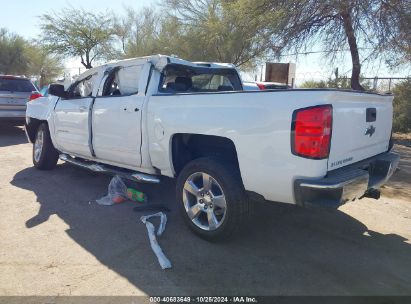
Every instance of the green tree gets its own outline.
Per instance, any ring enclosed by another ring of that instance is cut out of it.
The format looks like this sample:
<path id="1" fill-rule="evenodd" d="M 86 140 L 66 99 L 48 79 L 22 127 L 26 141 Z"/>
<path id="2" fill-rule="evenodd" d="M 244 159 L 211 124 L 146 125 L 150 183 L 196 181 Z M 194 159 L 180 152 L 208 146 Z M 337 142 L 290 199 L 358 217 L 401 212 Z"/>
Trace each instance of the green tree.
<path id="1" fill-rule="evenodd" d="M 164 16 L 158 12 L 153 8 L 147 8 L 147 7 L 137 12 L 130 8 L 126 9 L 126 18 L 122 20 L 122 23 L 128 27 L 128 32 L 126 35 L 126 40 L 124 50 L 127 57 L 135 57 L 146 56 L 158 53 L 169 53 L 167 48 L 163 47 L 163 42 L 160 37 L 160 33 L 162 30 L 163 24 L 165 21 Z"/>
<path id="2" fill-rule="evenodd" d="M 16 34 L 10 33 L 5 29 L 0 29 L 0 73 L 6 74 L 23 75 L 35 77 L 40 79 L 40 84 L 49 83 L 59 76 L 63 72 L 63 67 L 60 59 L 47 53 L 46 49 L 34 41 L 30 42 Z"/>
<path id="3" fill-rule="evenodd" d="M 92 68 L 93 61 L 97 59 L 109 59 L 117 55 L 113 43 L 115 38 L 114 17 L 108 13 L 94 13 L 88 12 L 82 9 L 67 8 L 58 12 L 48 13 L 40 16 L 41 24 L 40 23 L 42 41 L 50 52 L 69 57 L 80 57 L 81 64 L 88 69 Z"/>
<path id="4" fill-rule="evenodd" d="M 61 76 L 64 69 L 61 59 L 59 56 L 52 55 L 48 53 L 47 49 L 40 45 L 36 45 L 33 43 L 26 48 L 26 55 L 29 59 L 27 69 L 27 74 L 36 76 L 39 80 L 39 86 L 41 87 L 54 81 L 60 76 Z"/>
<path id="5" fill-rule="evenodd" d="M 172 54 L 188 60 L 197 61 L 212 61 L 232 63 L 244 69 L 252 67 L 262 57 L 268 54 L 271 50 L 271 36 L 265 29 L 264 16 L 252 19 L 246 19 L 246 8 L 239 3 L 221 0 L 164 0 L 164 9 L 159 11 L 152 8 L 146 8 L 140 12 L 136 12 L 128 8 L 124 18 L 118 24 L 120 36 L 125 45 L 124 49 L 127 57 L 142 56 L 157 53 Z M 126 26 L 130 31 L 125 31 Z"/>
<path id="6" fill-rule="evenodd" d="M 25 52 L 27 45 L 27 41 L 20 36 L 9 32 L 6 28 L 0 28 L 0 73 L 7 74 L 25 74 L 27 71 L 28 59 Z"/>
<path id="7" fill-rule="evenodd" d="M 268 28 L 280 26 L 284 29 L 280 32 L 274 32 L 273 39 L 281 50 L 293 50 L 297 53 L 311 48 L 315 45 L 322 45 L 326 56 L 332 60 L 348 47 L 352 61 L 351 88 L 358 90 L 364 89 L 360 83 L 361 63 L 366 59 L 375 58 L 385 56 L 384 58 L 391 59 L 406 49 L 407 44 L 401 44 L 401 38 L 409 38 L 409 26 L 407 22 L 411 9 L 410 0 L 334 0 L 322 1 L 310 0 L 306 1 L 290 0 L 238 0 L 249 2 L 250 11 L 259 16 L 264 14 L 273 16 L 273 23 L 267 24 Z"/>
<path id="8" fill-rule="evenodd" d="M 393 108 L 393 130 L 396 132 L 411 132 L 411 80 L 408 80 L 401 83 L 396 86 L 393 91 L 394 95 Z"/>
<path id="9" fill-rule="evenodd" d="M 397 12 L 395 13 L 400 17 L 394 18 L 395 26 L 390 30 L 395 32 L 391 37 L 390 43 L 392 46 L 393 56 L 387 60 L 388 64 L 391 66 L 396 67 L 402 64 L 409 64 L 411 60 L 411 1 L 409 0 L 405 1 L 401 0 L 391 0 L 390 3 L 391 7 L 395 8 Z M 406 4 L 404 8 L 404 1 Z"/>
<path id="10" fill-rule="evenodd" d="M 271 35 L 265 28 L 267 15 L 255 16 L 247 15 L 247 8 L 239 1 L 215 0 L 165 0 L 169 15 L 180 24 L 180 32 L 181 36 L 192 48 L 192 52 L 187 56 L 189 60 L 204 61 L 210 61 L 229 62 L 234 64 L 243 68 L 252 67 L 258 59 L 268 54 L 272 50 Z"/>

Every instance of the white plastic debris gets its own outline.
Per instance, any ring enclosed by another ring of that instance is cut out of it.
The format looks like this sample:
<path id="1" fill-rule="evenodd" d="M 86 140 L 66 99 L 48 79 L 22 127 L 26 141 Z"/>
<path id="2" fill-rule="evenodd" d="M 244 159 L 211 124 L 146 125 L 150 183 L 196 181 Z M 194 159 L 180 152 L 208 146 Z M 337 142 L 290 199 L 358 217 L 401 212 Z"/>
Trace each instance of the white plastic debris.
<path id="1" fill-rule="evenodd" d="M 152 223 L 148 221 L 149 218 L 156 217 L 160 217 L 161 221 L 159 227 L 157 231 L 157 236 L 161 236 L 165 229 L 166 224 L 167 220 L 167 216 L 163 212 L 159 212 L 154 214 L 140 217 L 141 221 L 146 225 L 151 246 L 152 249 L 156 255 L 160 265 L 162 269 L 167 269 L 172 267 L 170 262 L 163 252 L 157 241 L 155 234 L 155 228 Z"/>
<path id="2" fill-rule="evenodd" d="M 105 196 L 95 201 L 100 205 L 112 205 L 118 203 L 120 203 L 126 200 L 127 200 L 127 187 L 122 180 L 118 175 L 115 175 L 111 180 L 108 187 L 108 194 Z"/>

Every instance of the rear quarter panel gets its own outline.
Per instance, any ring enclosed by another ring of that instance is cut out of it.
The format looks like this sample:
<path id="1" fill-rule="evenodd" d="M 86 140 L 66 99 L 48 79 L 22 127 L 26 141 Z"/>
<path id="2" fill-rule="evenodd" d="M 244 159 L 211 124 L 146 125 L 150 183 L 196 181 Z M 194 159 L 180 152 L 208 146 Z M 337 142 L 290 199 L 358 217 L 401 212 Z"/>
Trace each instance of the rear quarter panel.
<path id="1" fill-rule="evenodd" d="M 236 148 L 242 179 L 246 190 L 253 191 L 262 195 L 269 200 L 290 203 L 294 203 L 293 190 L 294 179 L 301 177 L 310 178 L 323 177 L 327 172 L 327 160 L 311 160 L 295 156 L 291 153 L 290 142 L 290 133 L 292 114 L 295 109 L 326 103 L 327 97 L 332 92 L 283 91 L 240 92 L 168 95 L 158 95 L 150 97 L 147 109 L 148 151 L 153 166 L 161 170 L 162 174 L 169 176 L 175 176 L 171 158 L 171 142 L 174 134 L 185 133 L 221 136 L 232 140 Z"/>

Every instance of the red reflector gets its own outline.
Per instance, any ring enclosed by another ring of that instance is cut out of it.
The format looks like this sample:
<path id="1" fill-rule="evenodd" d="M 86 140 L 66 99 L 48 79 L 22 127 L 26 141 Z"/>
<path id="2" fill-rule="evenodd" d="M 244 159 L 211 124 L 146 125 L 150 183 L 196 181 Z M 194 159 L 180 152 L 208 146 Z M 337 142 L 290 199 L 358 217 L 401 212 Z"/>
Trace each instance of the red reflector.
<path id="1" fill-rule="evenodd" d="M 262 90 L 266 90 L 266 88 L 264 84 L 260 83 L 256 82 L 258 83 L 256 83 L 259 89 Z"/>
<path id="2" fill-rule="evenodd" d="M 332 105 L 321 105 L 313 107 L 296 110 L 293 114 L 291 144 L 292 153 L 299 156 L 315 159 L 323 159 L 328 157 L 330 148 L 332 128 Z"/>
<path id="3" fill-rule="evenodd" d="M 40 97 L 42 97 L 42 94 L 41 94 L 37 92 L 34 92 L 30 95 L 29 100 L 30 101 L 31 101 Z"/>

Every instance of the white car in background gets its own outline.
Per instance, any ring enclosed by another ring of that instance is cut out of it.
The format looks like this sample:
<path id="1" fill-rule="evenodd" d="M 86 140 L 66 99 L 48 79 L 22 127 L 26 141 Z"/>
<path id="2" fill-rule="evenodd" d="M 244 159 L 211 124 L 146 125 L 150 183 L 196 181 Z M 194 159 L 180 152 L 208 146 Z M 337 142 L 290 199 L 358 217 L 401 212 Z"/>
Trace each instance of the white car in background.
<path id="1" fill-rule="evenodd" d="M 35 85 L 27 78 L 19 76 L 7 75 L 0 75 L 0 121 L 7 120 L 24 122 L 26 110 L 26 106 L 27 102 L 35 99 L 41 97 L 41 95 Z"/>

